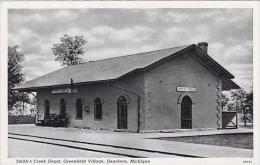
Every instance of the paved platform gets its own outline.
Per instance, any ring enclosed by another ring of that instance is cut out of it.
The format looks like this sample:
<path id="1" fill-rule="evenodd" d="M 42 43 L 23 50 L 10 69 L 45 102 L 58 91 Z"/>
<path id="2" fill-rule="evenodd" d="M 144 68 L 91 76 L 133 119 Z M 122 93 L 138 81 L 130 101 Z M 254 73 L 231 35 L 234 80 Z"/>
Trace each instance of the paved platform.
<path id="1" fill-rule="evenodd" d="M 168 137 L 193 136 L 200 135 L 207 135 L 229 133 L 237 133 L 252 132 L 252 129 L 213 130 L 197 131 L 189 131 L 170 133 L 135 133 L 119 132 L 99 131 L 95 131 L 83 129 L 73 128 L 62 128 L 42 127 L 31 125 L 10 125 L 8 132 L 13 133 L 31 135 L 38 136 L 80 141 L 119 146 L 132 147 L 149 150 L 175 153 L 189 155 L 194 156 L 214 158 L 225 157 L 241 157 L 241 158 L 253 156 L 253 150 L 247 149 L 229 147 L 208 145 L 169 141 L 154 139 L 149 138 Z"/>
<path id="2" fill-rule="evenodd" d="M 39 143 L 34 143 L 27 141 L 21 141 L 13 139 L 8 139 L 8 147 L 9 145 L 8 156 L 10 158 L 18 158 L 16 157 L 23 158 L 70 158 L 91 157 L 100 158 L 104 157 L 109 158 L 114 158 L 115 156 L 118 158 L 123 158 L 123 156 L 108 154 L 94 152 L 88 151 L 79 150 L 71 148 L 67 148 L 63 147 Z"/>

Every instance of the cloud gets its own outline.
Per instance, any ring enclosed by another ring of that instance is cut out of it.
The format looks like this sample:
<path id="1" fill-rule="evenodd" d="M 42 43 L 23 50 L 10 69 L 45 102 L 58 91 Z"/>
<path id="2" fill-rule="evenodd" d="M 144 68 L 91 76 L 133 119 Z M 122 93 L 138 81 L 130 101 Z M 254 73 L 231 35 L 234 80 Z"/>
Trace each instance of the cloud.
<path id="1" fill-rule="evenodd" d="M 209 45 L 209 54 L 217 61 L 222 65 L 235 76 L 235 82 L 237 82 L 240 86 L 249 90 L 252 85 L 253 75 L 253 50 L 252 41 L 248 41 L 232 42 L 229 44 L 225 42 L 221 41 L 223 42 L 216 42 Z"/>
<path id="2" fill-rule="evenodd" d="M 161 41 L 160 45 L 166 45 L 171 46 L 176 45 L 193 44 L 193 43 L 196 44 L 199 42 L 204 41 L 208 41 L 209 39 L 209 34 L 210 36 L 209 30 L 207 27 L 199 25 L 198 25 L 192 28 L 187 29 L 180 26 L 171 27 L 165 30 L 164 38 Z"/>
<path id="3" fill-rule="evenodd" d="M 250 65 L 253 64 L 253 51 L 252 42 L 249 41 L 234 45 L 226 45 L 223 43 L 214 43 L 209 46 L 209 54 L 217 61 L 226 67 L 237 65 L 250 64 Z"/>
<path id="4" fill-rule="evenodd" d="M 154 33 L 154 30 L 152 28 L 144 26 L 135 26 L 130 28 L 116 29 L 112 27 L 106 26 L 98 26 L 100 27 L 95 27 L 89 31 L 92 36 L 96 36 L 112 42 L 115 43 L 120 43 L 124 42 L 137 43 L 144 42 L 150 39 L 152 34 Z"/>
<path id="5" fill-rule="evenodd" d="M 164 15 L 164 19 L 162 19 L 166 22 L 170 22 L 181 23 L 188 21 L 190 19 L 190 15 L 186 14 L 182 14 L 171 11 L 169 12 L 168 12 Z"/>
<path id="6" fill-rule="evenodd" d="M 39 23 L 44 22 L 46 23 L 49 19 L 44 15 L 40 14 L 42 13 L 34 12 L 29 14 L 25 11 L 27 10 L 22 10 L 21 8 L 20 12 L 21 11 L 20 13 L 16 13 L 15 10 L 11 9 L 10 8 L 9 15 L 15 16 L 14 17 L 8 20 L 10 24 L 18 24 L 31 23 L 32 21 L 35 22 Z"/>
<path id="7" fill-rule="evenodd" d="M 157 10 L 153 10 L 149 9 L 151 10 L 147 9 L 149 10 L 145 10 L 145 15 L 146 13 L 147 19 L 148 21 L 153 23 L 159 19 L 161 18 L 161 12 Z"/>
<path id="8" fill-rule="evenodd" d="M 77 17 L 77 13 L 75 12 L 72 11 L 74 10 L 57 10 L 53 12 L 52 15 L 58 19 L 69 21 L 70 21 L 76 18 Z"/>
<path id="9" fill-rule="evenodd" d="M 233 46 L 228 49 L 224 52 L 224 56 L 226 56 L 226 58 L 228 61 L 232 61 L 232 63 L 242 64 L 245 63 L 251 63 L 253 62 L 252 53 L 252 46 L 251 48 L 246 46 L 247 45 L 236 45 L 234 46 Z M 233 58 L 236 57 L 235 59 Z"/>
<path id="10" fill-rule="evenodd" d="M 24 68 L 23 70 L 25 74 L 25 81 L 29 81 L 35 78 L 43 75 L 56 70 L 62 67 L 60 65 L 58 62 L 54 61 L 46 61 L 38 62 L 40 61 L 36 61 L 25 67 Z M 40 68 L 42 69 L 39 69 Z"/>
<path id="11" fill-rule="evenodd" d="M 54 43 L 58 43 L 60 38 L 63 34 L 76 35 L 82 35 L 88 41 L 84 56 L 86 61 L 106 58 L 171 47 L 188 44 L 195 44 L 202 41 L 209 42 L 209 54 L 218 62 L 230 71 L 236 77 L 235 81 L 243 87 L 248 88 L 252 83 L 252 28 L 253 26 L 251 9 L 172 9 L 75 9 L 71 10 L 67 9 L 12 9 L 8 11 L 8 39 L 9 45 L 18 44 L 25 55 L 24 68 L 26 80 L 34 78 L 52 71 L 60 67 L 60 64 L 54 60 L 51 49 Z"/>
<path id="12" fill-rule="evenodd" d="M 232 10 L 230 9 L 225 9 L 224 12 L 229 16 L 228 18 L 228 22 L 227 19 L 226 15 L 220 15 L 214 19 L 215 24 L 218 25 L 228 25 L 236 23 L 246 22 L 250 21 L 250 19 L 252 15 L 252 9 L 245 10 L 241 9 Z M 243 15 L 242 17 L 240 16 Z M 239 11 L 239 15 L 238 13 Z"/>
<path id="13" fill-rule="evenodd" d="M 106 47 L 102 48 L 98 51 L 98 55 L 97 56 L 96 50 L 90 49 L 84 57 L 87 60 L 85 61 L 90 61 L 104 59 L 115 57 L 123 56 L 131 54 L 134 54 L 142 52 L 146 52 L 151 50 L 154 49 L 153 45 L 146 44 L 146 45 L 139 46 L 135 45 L 127 46 L 126 44 L 125 46 L 116 48 L 112 47 Z"/>

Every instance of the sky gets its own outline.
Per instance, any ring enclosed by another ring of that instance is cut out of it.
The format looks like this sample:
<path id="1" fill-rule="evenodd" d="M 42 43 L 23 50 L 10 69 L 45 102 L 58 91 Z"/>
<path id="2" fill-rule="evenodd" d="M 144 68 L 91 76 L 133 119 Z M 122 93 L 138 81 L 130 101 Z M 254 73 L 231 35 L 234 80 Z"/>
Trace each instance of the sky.
<path id="1" fill-rule="evenodd" d="M 83 59 L 86 61 L 91 61 L 108 58 L 155 50 L 190 44 L 196 44 L 199 42 L 208 42 L 208 54 L 223 66 L 235 76 L 234 81 L 243 88 L 249 90 L 252 85 L 253 79 L 253 22 L 252 9 L 176 9 L 171 8 L 167 9 L 65 9 L 9 9 L 8 14 L 8 42 L 9 46 L 18 45 L 25 56 L 23 64 L 23 71 L 25 75 L 25 82 L 63 67 L 56 61 L 51 49 L 55 43 L 59 43 L 59 38 L 66 34 L 74 36 L 77 35 L 82 35 L 87 42 Z"/>

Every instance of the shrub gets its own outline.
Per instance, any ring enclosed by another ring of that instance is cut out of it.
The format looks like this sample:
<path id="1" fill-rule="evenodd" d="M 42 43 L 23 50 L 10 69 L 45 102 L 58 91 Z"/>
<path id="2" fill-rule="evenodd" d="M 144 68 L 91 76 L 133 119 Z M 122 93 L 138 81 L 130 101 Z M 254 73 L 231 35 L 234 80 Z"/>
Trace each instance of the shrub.
<path id="1" fill-rule="evenodd" d="M 39 122 L 38 125 L 43 126 L 58 127 L 67 127 L 69 122 L 69 117 L 67 113 L 63 114 L 50 114 L 50 116 L 41 121 L 40 120 L 40 124 Z"/>

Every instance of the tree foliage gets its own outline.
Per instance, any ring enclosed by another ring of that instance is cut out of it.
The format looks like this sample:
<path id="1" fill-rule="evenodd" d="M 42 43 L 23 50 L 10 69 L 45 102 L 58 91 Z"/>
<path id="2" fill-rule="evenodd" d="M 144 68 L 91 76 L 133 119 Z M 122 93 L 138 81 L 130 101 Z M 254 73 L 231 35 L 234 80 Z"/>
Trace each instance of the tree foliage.
<path id="1" fill-rule="evenodd" d="M 222 102 L 222 107 L 226 107 L 229 101 L 229 98 L 227 97 L 228 96 L 222 93 L 222 98 L 221 96 Z"/>
<path id="2" fill-rule="evenodd" d="M 252 122 L 253 120 L 253 91 L 248 92 L 243 89 L 241 89 L 232 91 L 231 92 L 230 100 L 226 95 L 222 95 L 222 105 L 224 110 L 229 111 L 236 111 L 241 114 L 242 114 L 242 122 L 243 120 L 246 126 L 246 122 L 248 121 Z"/>
<path id="3" fill-rule="evenodd" d="M 253 92 L 251 91 L 247 94 L 246 99 L 246 106 L 248 110 L 248 113 L 252 115 L 253 117 Z"/>
<path id="4" fill-rule="evenodd" d="M 236 90 L 231 92 L 231 96 L 234 106 L 234 107 L 239 113 L 243 112 L 244 107 L 245 109 L 246 100 L 247 92 L 243 89 L 238 89 L 240 90 Z"/>
<path id="5" fill-rule="evenodd" d="M 24 59 L 24 54 L 22 53 L 18 50 L 20 48 L 16 45 L 14 46 L 9 46 L 8 49 L 8 106 L 9 110 L 19 101 L 26 101 L 26 103 L 29 99 L 28 96 L 22 93 L 20 93 L 16 91 L 12 91 L 11 89 L 18 86 L 19 85 L 24 81 L 24 75 L 22 72 L 22 66 L 21 64 Z"/>
<path id="6" fill-rule="evenodd" d="M 82 58 L 80 57 L 84 54 L 84 50 L 86 42 L 83 37 L 84 36 L 75 36 L 73 37 L 66 34 L 64 36 L 60 38 L 60 43 L 54 44 L 52 50 L 53 53 L 56 58 L 55 57 L 55 61 L 59 61 L 62 65 L 68 65 L 66 66 L 74 65 L 78 64 L 82 62 Z"/>

